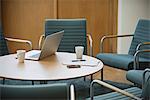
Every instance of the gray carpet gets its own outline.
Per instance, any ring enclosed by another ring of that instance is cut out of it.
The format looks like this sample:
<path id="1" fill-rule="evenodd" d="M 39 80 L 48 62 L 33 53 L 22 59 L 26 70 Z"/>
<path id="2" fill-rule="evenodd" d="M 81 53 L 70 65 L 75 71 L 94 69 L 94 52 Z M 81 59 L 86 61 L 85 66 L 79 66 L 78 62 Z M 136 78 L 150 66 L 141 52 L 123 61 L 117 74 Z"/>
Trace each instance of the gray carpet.
<path id="1" fill-rule="evenodd" d="M 90 82 L 92 82 L 88 79 L 87 78 L 85 82 L 83 78 L 80 78 L 78 79 L 65 80 L 61 81 L 48 81 L 48 84 L 59 83 L 63 83 L 74 84 L 76 93 L 76 96 L 77 100 L 84 100 L 84 99 L 89 97 L 89 92 Z M 97 95 L 104 94 L 112 91 L 108 89 L 97 84 L 95 84 L 94 87 L 94 94 Z M 5 84 L 16 85 L 16 84 L 19 85 L 32 85 L 32 82 L 30 81 L 23 81 L 9 80 L 5 80 Z M 114 82 L 110 81 L 104 81 L 106 82 L 113 85 L 118 87 L 122 89 L 128 88 L 132 86 L 132 85 L 121 83 Z M 40 82 L 38 81 L 36 82 L 33 83 L 35 84 L 40 84 Z M 2 81 L 0 81 L 1 85 L 2 83 Z"/>

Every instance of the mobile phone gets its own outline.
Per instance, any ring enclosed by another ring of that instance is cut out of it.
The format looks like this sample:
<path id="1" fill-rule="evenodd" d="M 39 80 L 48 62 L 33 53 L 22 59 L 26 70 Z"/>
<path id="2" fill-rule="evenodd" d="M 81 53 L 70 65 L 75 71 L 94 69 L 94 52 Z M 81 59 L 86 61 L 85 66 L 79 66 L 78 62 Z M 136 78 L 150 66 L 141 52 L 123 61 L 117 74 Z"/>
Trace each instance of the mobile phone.
<path id="1" fill-rule="evenodd" d="M 67 68 L 80 68 L 82 66 L 78 65 L 67 65 Z"/>

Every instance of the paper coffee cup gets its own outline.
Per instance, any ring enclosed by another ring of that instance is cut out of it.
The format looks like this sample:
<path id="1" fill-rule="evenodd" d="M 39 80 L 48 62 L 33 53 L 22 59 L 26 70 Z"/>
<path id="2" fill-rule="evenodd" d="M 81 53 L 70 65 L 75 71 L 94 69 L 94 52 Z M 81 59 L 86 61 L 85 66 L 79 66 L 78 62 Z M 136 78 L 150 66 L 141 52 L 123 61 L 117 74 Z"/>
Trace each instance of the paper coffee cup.
<path id="1" fill-rule="evenodd" d="M 25 52 L 27 51 L 23 50 L 17 50 L 17 56 L 18 62 L 23 63 L 25 58 Z"/>
<path id="2" fill-rule="evenodd" d="M 75 49 L 76 55 L 76 59 L 82 59 L 82 56 L 84 51 L 84 47 L 82 46 L 76 46 Z"/>

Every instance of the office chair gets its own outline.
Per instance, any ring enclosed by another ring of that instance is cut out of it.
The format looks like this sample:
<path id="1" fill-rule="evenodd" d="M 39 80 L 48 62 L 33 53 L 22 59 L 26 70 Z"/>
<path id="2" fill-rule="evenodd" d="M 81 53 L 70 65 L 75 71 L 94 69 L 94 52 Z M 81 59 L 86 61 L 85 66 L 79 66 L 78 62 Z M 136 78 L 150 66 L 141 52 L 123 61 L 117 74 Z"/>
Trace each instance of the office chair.
<path id="1" fill-rule="evenodd" d="M 108 66 L 120 69 L 126 70 L 137 69 L 135 68 L 141 69 L 150 68 L 150 52 L 149 54 L 150 46 L 150 20 L 148 20 L 140 19 L 136 27 L 134 34 L 124 35 L 118 35 L 106 36 L 102 37 L 100 45 L 101 49 L 101 53 L 97 54 L 96 57 L 101 60 L 105 64 L 103 65 L 108 65 Z M 104 53 L 103 50 L 103 44 L 104 40 L 113 38 L 128 37 L 130 36 L 133 36 L 132 42 L 129 50 L 128 54 L 122 54 Z M 103 80 L 103 70 L 102 68 L 101 75 L 101 80 Z M 134 60 L 135 58 L 135 62 Z M 139 59 L 139 63 L 138 61 Z"/>
<path id="2" fill-rule="evenodd" d="M 136 100 L 140 100 L 144 99 L 145 100 L 149 100 L 150 98 L 150 69 L 145 69 L 144 73 L 143 74 L 143 85 L 142 89 L 138 87 L 134 87 L 128 88 L 124 90 L 122 90 L 116 87 L 102 81 L 98 80 L 93 80 L 90 86 L 90 98 L 87 98 L 87 100 L 121 100 L 119 99 L 124 100 L 128 100 L 132 99 Z M 93 93 L 94 93 L 93 85 L 96 84 L 96 83 L 112 90 L 116 91 L 117 92 L 113 92 L 101 95 L 96 96 L 95 97 Z M 145 77 L 146 76 L 148 77 Z"/>

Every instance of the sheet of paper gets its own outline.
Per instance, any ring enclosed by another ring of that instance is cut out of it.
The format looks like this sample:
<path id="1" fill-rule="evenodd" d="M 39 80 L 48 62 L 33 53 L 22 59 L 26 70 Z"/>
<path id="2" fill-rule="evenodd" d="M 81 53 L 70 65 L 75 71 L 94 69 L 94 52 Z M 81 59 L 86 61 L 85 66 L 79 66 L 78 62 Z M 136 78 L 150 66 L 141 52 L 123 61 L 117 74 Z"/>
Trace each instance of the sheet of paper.
<path id="1" fill-rule="evenodd" d="M 72 60 L 68 60 L 70 61 L 63 61 L 62 64 L 67 65 L 75 65 L 88 66 L 97 66 L 99 63 L 99 61 L 95 60 L 88 60 L 82 61 L 72 62 Z"/>

